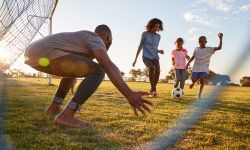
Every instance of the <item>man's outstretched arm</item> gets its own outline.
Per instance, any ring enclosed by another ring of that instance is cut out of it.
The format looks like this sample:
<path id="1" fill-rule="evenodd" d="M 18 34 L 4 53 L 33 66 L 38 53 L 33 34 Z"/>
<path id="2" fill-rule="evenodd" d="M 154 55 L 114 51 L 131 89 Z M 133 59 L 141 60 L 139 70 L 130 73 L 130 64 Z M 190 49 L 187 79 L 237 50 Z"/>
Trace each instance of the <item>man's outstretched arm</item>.
<path id="1" fill-rule="evenodd" d="M 111 81 L 116 87 L 127 99 L 129 103 L 133 108 L 135 114 L 138 115 L 137 110 L 139 110 L 142 114 L 146 114 L 145 111 L 145 110 L 149 112 L 150 112 L 150 110 L 145 104 L 153 105 L 154 104 L 150 101 L 142 98 L 143 95 L 148 94 L 145 92 L 136 92 L 132 91 L 124 81 L 121 75 L 120 76 L 120 71 L 116 65 L 111 61 L 106 51 L 105 51 L 101 49 L 100 50 L 96 50 L 93 52 L 96 59 L 101 66 L 102 66 L 109 77 Z"/>

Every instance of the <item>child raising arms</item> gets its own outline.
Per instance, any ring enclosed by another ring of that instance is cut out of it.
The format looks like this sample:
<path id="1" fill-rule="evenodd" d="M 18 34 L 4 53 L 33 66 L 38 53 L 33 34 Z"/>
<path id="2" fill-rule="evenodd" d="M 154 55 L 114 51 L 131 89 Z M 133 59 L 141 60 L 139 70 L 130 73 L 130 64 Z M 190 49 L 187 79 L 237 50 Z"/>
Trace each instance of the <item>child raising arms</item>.
<path id="1" fill-rule="evenodd" d="M 186 59 L 188 60 L 191 58 L 187 55 L 188 51 L 187 50 L 183 48 L 183 46 L 184 40 L 181 38 L 177 38 L 176 43 L 175 41 L 176 49 L 172 51 L 172 64 L 175 70 L 176 81 L 174 85 L 174 88 L 177 88 L 180 82 L 180 88 L 183 89 L 184 89 L 184 86 L 186 78 Z"/>
<path id="2" fill-rule="evenodd" d="M 203 36 L 199 37 L 199 47 L 196 47 L 194 51 L 193 55 L 187 64 L 187 68 L 194 59 L 194 64 L 192 70 L 192 83 L 189 87 L 192 89 L 195 83 L 199 80 L 200 80 L 200 87 L 199 92 L 197 97 L 198 99 L 201 98 L 202 91 L 204 87 L 206 78 L 208 77 L 210 60 L 211 56 L 213 55 L 215 51 L 220 50 L 222 47 L 222 42 L 223 34 L 221 33 L 218 34 L 219 40 L 219 46 L 217 47 L 206 47 L 206 45 L 207 41 L 205 36 Z"/>

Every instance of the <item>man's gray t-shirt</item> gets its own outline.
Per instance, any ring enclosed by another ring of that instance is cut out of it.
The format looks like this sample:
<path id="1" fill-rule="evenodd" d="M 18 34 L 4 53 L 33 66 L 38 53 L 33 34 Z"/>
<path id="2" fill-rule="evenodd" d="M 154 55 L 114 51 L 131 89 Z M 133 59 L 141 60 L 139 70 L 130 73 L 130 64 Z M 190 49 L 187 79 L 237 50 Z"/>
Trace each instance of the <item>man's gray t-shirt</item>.
<path id="1" fill-rule="evenodd" d="M 204 48 L 196 47 L 194 51 L 193 56 L 195 56 L 194 64 L 192 70 L 192 72 L 205 72 L 209 73 L 209 67 L 211 56 L 214 54 L 215 50 L 214 52 L 214 47 L 206 47 Z"/>
<path id="2" fill-rule="evenodd" d="M 103 41 L 96 33 L 88 31 L 82 30 L 84 31 L 72 32 L 67 32 L 50 35 L 43 38 L 37 41 L 36 41 L 29 45 L 24 55 L 28 57 L 37 56 L 43 56 L 49 59 L 54 59 L 63 56 L 71 54 L 76 54 L 84 56 L 92 56 L 92 52 L 97 49 L 102 49 L 106 51 L 106 47 Z"/>

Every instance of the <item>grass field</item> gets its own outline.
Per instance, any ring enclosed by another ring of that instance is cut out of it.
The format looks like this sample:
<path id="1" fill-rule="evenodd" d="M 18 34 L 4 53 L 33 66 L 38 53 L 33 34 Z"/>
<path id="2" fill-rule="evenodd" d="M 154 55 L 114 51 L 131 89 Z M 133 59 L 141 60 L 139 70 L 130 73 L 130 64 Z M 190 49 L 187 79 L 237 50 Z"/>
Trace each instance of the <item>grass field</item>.
<path id="1" fill-rule="evenodd" d="M 109 81 L 104 81 L 93 96 L 88 100 L 77 115 L 80 119 L 97 123 L 98 127 L 93 128 L 89 127 L 81 129 L 73 129 L 53 125 L 53 117 L 48 117 L 44 115 L 44 110 L 50 103 L 59 82 L 59 80 L 54 79 L 53 82 L 56 86 L 46 86 L 46 79 L 8 79 L 7 85 L 8 91 L 8 106 L 6 126 L 6 131 L 8 135 L 8 139 L 16 149 L 99 149 L 118 149 L 136 149 L 145 143 L 151 141 L 175 122 L 177 117 L 188 111 L 188 105 L 197 99 L 195 99 L 198 86 L 191 90 L 186 87 L 185 96 L 182 100 L 173 100 L 170 95 L 173 85 L 167 84 L 159 83 L 158 88 L 159 98 L 150 99 L 156 104 L 152 107 L 152 113 L 146 116 L 135 117 L 132 111 L 126 100 L 115 88 Z M 198 124 L 194 125 L 171 149 L 231 149 L 250 149 L 250 88 L 236 87 L 227 87 L 221 95 L 215 107 L 204 115 Z M 140 83 L 132 82 L 128 85 L 135 90 L 149 91 L 149 83 Z M 208 93 L 213 87 L 210 86 L 206 86 L 204 91 Z M 64 102 L 65 105 L 72 95 L 70 93 Z"/>

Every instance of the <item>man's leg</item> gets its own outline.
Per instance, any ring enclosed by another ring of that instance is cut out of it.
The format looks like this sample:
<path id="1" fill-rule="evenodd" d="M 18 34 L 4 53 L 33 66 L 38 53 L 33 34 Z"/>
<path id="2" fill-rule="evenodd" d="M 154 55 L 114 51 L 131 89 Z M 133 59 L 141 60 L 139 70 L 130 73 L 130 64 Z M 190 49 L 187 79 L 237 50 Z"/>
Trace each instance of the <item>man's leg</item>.
<path id="1" fill-rule="evenodd" d="M 202 93 L 205 83 L 205 78 L 200 78 L 200 87 L 198 95 L 198 99 L 201 98 Z"/>
<path id="2" fill-rule="evenodd" d="M 180 69 L 175 69 L 175 73 L 176 81 L 174 85 L 174 88 L 177 88 L 181 79 L 181 75 L 180 72 L 181 74 Z"/>
<path id="3" fill-rule="evenodd" d="M 56 117 L 55 121 L 56 123 L 72 127 L 83 127 L 88 125 L 92 125 L 92 124 L 85 122 L 79 120 L 74 118 L 74 115 L 77 110 L 80 110 L 81 106 L 96 90 L 99 86 L 103 80 L 105 73 L 104 71 L 97 63 L 93 62 L 90 65 L 92 69 L 87 75 L 83 81 L 81 82 L 76 91 L 76 92 L 72 98 L 69 102 L 64 110 Z"/>
<path id="4" fill-rule="evenodd" d="M 69 91 L 69 90 L 74 83 L 76 78 L 62 78 L 61 80 L 58 88 L 51 104 L 47 109 L 45 112 L 47 115 L 59 113 L 61 111 L 60 107 L 62 104 L 64 100 L 64 99 Z"/>
<path id="5" fill-rule="evenodd" d="M 78 88 L 75 95 L 64 110 L 55 118 L 55 122 L 56 124 L 60 124 L 72 127 L 81 127 L 86 126 L 86 123 L 79 120 L 75 118 L 74 117 L 75 112 L 80 109 L 81 104 L 86 101 L 97 88 L 101 82 L 103 78 L 105 73 L 101 67 L 90 59 L 86 57 L 74 54 L 70 54 L 53 60 L 50 60 L 50 62 L 48 66 L 33 66 L 33 68 L 37 69 L 37 70 L 52 74 L 59 76 L 76 78 L 77 77 L 87 77 L 82 82 Z M 67 86 L 69 90 L 70 86 Z M 65 89 L 64 89 L 65 91 L 69 91 Z"/>

